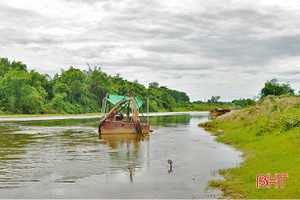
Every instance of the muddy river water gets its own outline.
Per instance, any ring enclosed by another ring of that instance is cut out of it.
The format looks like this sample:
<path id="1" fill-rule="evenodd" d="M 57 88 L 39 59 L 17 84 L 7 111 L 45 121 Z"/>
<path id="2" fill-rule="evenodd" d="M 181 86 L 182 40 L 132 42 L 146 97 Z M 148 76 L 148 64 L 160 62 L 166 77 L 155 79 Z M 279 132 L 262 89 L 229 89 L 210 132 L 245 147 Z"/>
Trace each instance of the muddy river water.
<path id="1" fill-rule="evenodd" d="M 0 198 L 81 198 L 86 199 L 91 198 L 120 199 L 143 198 L 160 199 L 165 198 L 169 199 L 215 198 L 221 192 L 205 190 L 210 179 L 221 178 L 213 172 L 217 170 L 238 166 L 242 160 L 241 153 L 231 146 L 216 142 L 214 137 L 202 128 L 197 127 L 197 124 L 208 120 L 208 112 L 188 112 L 186 113 L 172 113 L 158 114 L 150 116 L 151 129 L 154 131 L 144 138 L 138 137 L 134 135 L 114 136 L 99 138 L 97 131 L 97 121 L 100 118 L 80 116 L 76 117 L 59 118 L 46 117 L 37 119 L 35 118 L 0 120 Z M 167 160 L 173 160 L 173 166 L 171 170 Z"/>

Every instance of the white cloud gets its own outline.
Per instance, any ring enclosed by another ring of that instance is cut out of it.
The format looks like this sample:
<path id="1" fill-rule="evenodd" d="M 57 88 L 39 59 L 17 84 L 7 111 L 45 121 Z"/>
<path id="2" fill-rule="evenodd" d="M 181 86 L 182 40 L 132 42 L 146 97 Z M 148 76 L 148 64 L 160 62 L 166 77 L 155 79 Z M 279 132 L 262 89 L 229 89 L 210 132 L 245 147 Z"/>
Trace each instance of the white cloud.
<path id="1" fill-rule="evenodd" d="M 224 99 L 228 100 L 241 97 L 255 97 L 267 79 L 276 78 L 288 81 L 299 90 L 300 82 L 296 75 L 299 71 L 300 29 L 300 13 L 297 1 L 244 1 L 238 0 L 214 1 L 182 0 L 154 1 L 120 0 L 116 1 L 102 0 L 42 0 L 9 0 L 0 2 L 0 15 L 2 19 L 0 23 L 0 57 L 7 57 L 11 60 L 22 60 L 30 69 L 34 69 L 42 73 L 48 73 L 52 75 L 62 68 L 66 69 L 71 65 L 82 69 L 87 68 L 87 64 L 101 66 L 104 71 L 113 75 L 119 73 L 125 78 L 132 81 L 136 79 L 147 86 L 149 82 L 155 81 L 170 88 L 186 91 L 192 100 L 209 98 L 213 95 L 219 95 Z"/>
<path id="2" fill-rule="evenodd" d="M 272 5 L 277 6 L 289 8 L 296 8 L 300 6 L 300 2 L 297 0 L 260 0 L 259 2 L 262 4 L 268 5 Z"/>

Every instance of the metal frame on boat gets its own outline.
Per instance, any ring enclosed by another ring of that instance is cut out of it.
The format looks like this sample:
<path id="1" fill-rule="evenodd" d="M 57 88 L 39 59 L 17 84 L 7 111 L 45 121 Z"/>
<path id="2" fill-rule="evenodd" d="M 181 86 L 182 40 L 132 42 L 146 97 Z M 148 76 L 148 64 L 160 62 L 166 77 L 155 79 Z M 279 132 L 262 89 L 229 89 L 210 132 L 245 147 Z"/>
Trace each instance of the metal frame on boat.
<path id="1" fill-rule="evenodd" d="M 100 135 L 121 134 L 139 134 L 143 135 L 149 133 L 150 131 L 150 125 L 148 116 L 147 118 L 147 123 L 143 124 L 140 121 L 136 99 L 137 98 L 130 97 L 131 95 L 131 88 L 130 90 L 129 97 L 125 97 L 120 101 L 117 103 L 115 105 L 109 112 L 100 119 L 98 127 L 98 131 Z M 123 114 L 119 111 L 121 110 L 127 107 L 127 119 L 124 119 Z M 132 113 L 132 117 L 130 117 L 130 109 Z M 149 113 L 149 109 L 147 109 L 148 111 Z M 149 108 L 149 106 L 146 107 Z"/>

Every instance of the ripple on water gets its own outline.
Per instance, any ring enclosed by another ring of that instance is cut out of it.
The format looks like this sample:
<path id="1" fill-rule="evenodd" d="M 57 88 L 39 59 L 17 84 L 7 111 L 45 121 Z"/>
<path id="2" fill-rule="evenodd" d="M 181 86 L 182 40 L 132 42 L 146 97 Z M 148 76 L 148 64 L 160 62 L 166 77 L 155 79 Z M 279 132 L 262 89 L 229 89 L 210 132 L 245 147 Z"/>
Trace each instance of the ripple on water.
<path id="1" fill-rule="evenodd" d="M 84 123 L 99 119 L 71 119 L 35 121 L 1 122 L 0 127 L 1 142 L 0 153 L 0 185 L 2 198 L 113 198 L 211 198 L 205 190 L 209 179 L 214 178 L 212 171 L 222 168 L 229 168 L 241 162 L 240 154 L 231 147 L 217 142 L 202 128 L 197 127 L 197 123 L 207 120 L 208 113 L 189 113 L 155 116 L 150 117 L 151 128 L 155 131 L 143 139 L 134 136 L 106 137 L 98 138 L 97 126 Z M 174 163 L 171 171 L 167 161 L 170 157 Z"/>

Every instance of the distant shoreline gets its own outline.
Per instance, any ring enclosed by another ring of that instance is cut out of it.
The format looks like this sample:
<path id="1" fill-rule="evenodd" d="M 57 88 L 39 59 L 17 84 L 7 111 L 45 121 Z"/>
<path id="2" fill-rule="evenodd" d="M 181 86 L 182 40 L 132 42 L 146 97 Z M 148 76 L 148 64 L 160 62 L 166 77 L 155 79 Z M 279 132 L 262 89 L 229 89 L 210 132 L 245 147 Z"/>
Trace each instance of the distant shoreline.
<path id="1" fill-rule="evenodd" d="M 9 121 L 24 121 L 43 120 L 52 120 L 69 119 L 73 119 L 92 118 L 98 118 L 100 119 L 102 117 L 103 113 L 88 113 L 84 114 L 26 114 L 6 115 L 0 115 L 0 122 Z M 209 111 L 182 111 L 180 112 L 153 112 L 149 113 L 149 116 L 156 116 L 169 115 L 173 115 L 187 113 L 207 113 L 207 115 Z M 148 115 L 145 112 L 144 116 Z"/>

